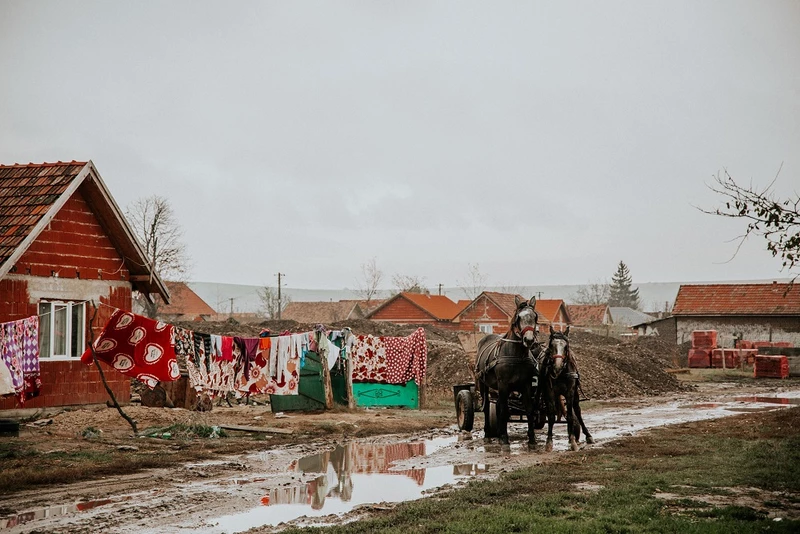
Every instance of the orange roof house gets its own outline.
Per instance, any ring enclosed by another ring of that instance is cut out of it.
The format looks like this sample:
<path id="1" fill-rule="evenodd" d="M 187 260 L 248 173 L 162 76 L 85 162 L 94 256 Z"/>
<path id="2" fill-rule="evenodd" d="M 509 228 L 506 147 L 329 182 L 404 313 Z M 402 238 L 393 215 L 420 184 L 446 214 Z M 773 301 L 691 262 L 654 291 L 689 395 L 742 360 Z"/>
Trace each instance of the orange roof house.
<path id="1" fill-rule="evenodd" d="M 800 285 L 773 282 L 765 284 L 703 284 L 681 285 L 672 312 L 676 320 L 676 342 L 681 343 L 690 339 L 691 330 L 717 330 L 719 347 L 733 347 L 736 339 L 759 341 L 787 341 L 800 348 Z"/>
<path id="2" fill-rule="evenodd" d="M 167 281 L 166 285 L 170 292 L 171 298 L 170 304 L 162 306 L 158 309 L 158 314 L 161 319 L 168 322 L 173 321 L 205 321 L 210 320 L 217 312 L 208 304 L 184 282 L 175 282 Z"/>
<path id="3" fill-rule="evenodd" d="M 459 330 L 470 332 L 477 332 L 501 334 L 508 331 L 510 322 L 516 310 L 515 297 L 524 298 L 518 295 L 488 291 L 484 291 L 480 295 L 463 307 L 456 320 L 459 326 Z"/>
<path id="4" fill-rule="evenodd" d="M 329 324 L 341 321 L 363 318 L 365 314 L 362 309 L 362 302 L 355 300 L 345 300 L 334 302 L 290 302 L 282 312 L 281 319 L 293 320 L 305 324 Z"/>
<path id="5" fill-rule="evenodd" d="M 566 305 L 562 299 L 541 299 L 536 301 L 536 310 L 539 315 L 538 321 L 540 325 L 540 332 L 548 332 L 551 324 L 556 331 L 563 331 L 567 326 L 571 324 L 570 317 L 568 313 Z"/>
<path id="6" fill-rule="evenodd" d="M 609 319 L 609 310 L 608 306 L 604 304 L 596 305 L 585 305 L 569 304 L 567 308 L 572 325 L 584 327 L 593 326 L 597 326 L 607 324 Z"/>
<path id="7" fill-rule="evenodd" d="M 453 320 L 461 310 L 456 302 L 443 295 L 431 295 L 403 292 L 387 300 L 380 306 L 368 314 L 367 318 L 371 320 L 393 322 L 399 324 L 424 324 L 429 323 L 447 327 L 453 325 Z"/>
<path id="8" fill-rule="evenodd" d="M 84 334 L 91 325 L 93 335 L 97 335 L 116 309 L 132 311 L 132 291 L 138 291 L 148 299 L 157 294 L 167 303 L 170 299 L 169 290 L 150 266 L 150 261 L 92 162 L 71 162 L 0 165 L 0 323 L 38 315 L 41 389 L 39 396 L 27 401 L 25 407 L 39 408 L 73 404 L 104 403 L 108 397 L 96 368 L 82 364 L 79 357 L 88 344 Z M 109 385 L 120 403 L 130 400 L 130 379 L 124 375 L 106 370 Z M 0 410 L 15 407 L 15 398 L 0 399 Z"/>

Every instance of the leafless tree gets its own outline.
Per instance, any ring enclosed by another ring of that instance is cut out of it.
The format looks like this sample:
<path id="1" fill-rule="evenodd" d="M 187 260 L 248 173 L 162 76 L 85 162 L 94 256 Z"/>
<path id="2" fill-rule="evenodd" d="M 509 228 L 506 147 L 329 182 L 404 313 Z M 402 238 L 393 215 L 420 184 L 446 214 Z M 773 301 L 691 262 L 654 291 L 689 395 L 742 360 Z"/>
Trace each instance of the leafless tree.
<path id="1" fill-rule="evenodd" d="M 606 280 L 598 279 L 593 282 L 588 283 L 579 287 L 574 295 L 570 298 L 575 304 L 586 305 L 593 305 L 608 304 L 610 296 L 610 283 Z"/>
<path id="2" fill-rule="evenodd" d="M 418 293 L 429 294 L 429 290 L 424 285 L 424 277 L 420 277 L 416 275 L 410 275 L 394 274 L 392 277 L 392 283 L 398 292 Z"/>
<path id="3" fill-rule="evenodd" d="M 185 281 L 191 268 L 185 244 L 183 240 L 183 231 L 168 200 L 158 194 L 134 200 L 126 209 L 126 217 L 144 250 L 153 270 L 164 280 Z M 163 303 L 157 296 L 154 303 L 146 299 L 141 299 L 142 310 L 148 317 L 156 317 L 159 308 Z"/>
<path id="4" fill-rule="evenodd" d="M 746 231 L 739 238 L 739 243 L 734 253 L 734 257 L 746 239 L 751 235 L 762 236 L 767 242 L 767 248 L 775 257 L 780 256 L 783 268 L 792 275 L 792 284 L 800 274 L 796 269 L 800 263 L 800 195 L 795 191 L 794 198 L 778 199 L 772 189 L 783 165 L 769 185 L 762 189 L 752 184 L 746 187 L 737 184 L 725 169 L 724 175 L 717 174 L 714 178 L 714 184 L 707 186 L 713 191 L 723 197 L 724 205 L 714 209 L 698 208 L 705 213 L 726 217 L 744 219 L 747 223 Z"/>
<path id="5" fill-rule="evenodd" d="M 278 316 L 278 311 L 283 312 L 288 304 L 292 301 L 291 297 L 283 292 L 280 301 L 278 299 L 277 289 L 267 286 L 265 286 L 258 290 L 258 294 L 261 304 L 261 311 L 267 319 L 276 319 Z"/>
<path id="6" fill-rule="evenodd" d="M 488 280 L 488 274 L 481 272 L 478 262 L 473 264 L 468 264 L 468 270 L 465 280 L 456 282 L 458 286 L 470 301 L 475 299 L 485 290 Z"/>
<path id="7" fill-rule="evenodd" d="M 356 280 L 356 294 L 367 302 L 373 299 L 379 291 L 379 286 L 383 278 L 383 272 L 378 268 L 376 258 L 374 257 L 366 262 L 361 264 L 361 277 Z"/>
<path id="8" fill-rule="evenodd" d="M 501 285 L 497 288 L 498 292 L 507 294 L 524 296 L 525 292 L 525 287 L 515 284 L 506 283 Z"/>

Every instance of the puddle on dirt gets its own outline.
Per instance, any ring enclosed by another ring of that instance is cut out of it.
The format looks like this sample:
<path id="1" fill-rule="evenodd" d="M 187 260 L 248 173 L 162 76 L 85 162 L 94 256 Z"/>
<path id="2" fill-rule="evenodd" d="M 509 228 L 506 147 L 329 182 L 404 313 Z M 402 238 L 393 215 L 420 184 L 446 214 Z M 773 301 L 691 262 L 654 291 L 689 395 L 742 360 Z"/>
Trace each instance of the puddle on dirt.
<path id="1" fill-rule="evenodd" d="M 0 529 L 8 529 L 34 521 L 60 517 L 77 512 L 83 512 L 109 504 L 121 502 L 132 498 L 127 496 L 121 498 L 86 501 L 76 503 L 50 506 L 21 512 L 17 514 L 0 518 Z"/>
<path id="2" fill-rule="evenodd" d="M 484 464 L 465 464 L 423 468 L 414 466 L 414 459 L 420 459 L 454 443 L 456 436 L 416 442 L 385 444 L 355 442 L 337 445 L 335 449 L 301 458 L 291 463 L 290 470 L 307 475 L 320 475 L 302 484 L 292 484 L 266 489 L 257 500 L 258 506 L 242 513 L 218 517 L 205 525 L 209 532 L 240 532 L 257 526 L 274 525 L 301 517 L 317 517 L 331 514 L 342 515 L 360 505 L 413 500 L 423 497 L 425 492 L 487 472 Z"/>
<path id="3" fill-rule="evenodd" d="M 800 405 L 800 398 L 778 397 L 754 396 L 746 396 L 744 397 L 737 397 L 732 400 L 741 402 L 754 403 L 780 404 L 783 405 Z"/>

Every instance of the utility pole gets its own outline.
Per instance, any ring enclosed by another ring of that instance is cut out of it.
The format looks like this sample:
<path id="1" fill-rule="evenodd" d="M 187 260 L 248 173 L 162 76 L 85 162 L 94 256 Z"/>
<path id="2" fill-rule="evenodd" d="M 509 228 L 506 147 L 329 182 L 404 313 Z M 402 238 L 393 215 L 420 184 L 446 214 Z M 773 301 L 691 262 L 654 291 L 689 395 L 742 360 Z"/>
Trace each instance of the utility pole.
<path id="1" fill-rule="evenodd" d="M 541 300 L 541 299 L 543 292 L 541 291 L 539 291 L 535 293 L 539 296 L 537 296 L 537 300 Z"/>
<path id="2" fill-rule="evenodd" d="M 230 300 L 230 310 L 229 317 L 232 317 L 233 315 L 233 304 L 234 298 L 232 297 L 228 300 Z"/>
<path id="3" fill-rule="evenodd" d="M 278 281 L 278 287 L 277 285 L 278 290 L 277 295 L 278 302 L 277 313 L 277 319 L 280 320 L 281 318 L 282 305 L 281 294 L 281 287 L 282 283 L 281 282 L 282 276 L 285 276 L 285 274 L 279 272 L 277 273 Z"/>
<path id="4" fill-rule="evenodd" d="M 438 285 L 438 295 L 441 296 L 442 294 L 443 285 L 444 284 L 440 283 Z"/>

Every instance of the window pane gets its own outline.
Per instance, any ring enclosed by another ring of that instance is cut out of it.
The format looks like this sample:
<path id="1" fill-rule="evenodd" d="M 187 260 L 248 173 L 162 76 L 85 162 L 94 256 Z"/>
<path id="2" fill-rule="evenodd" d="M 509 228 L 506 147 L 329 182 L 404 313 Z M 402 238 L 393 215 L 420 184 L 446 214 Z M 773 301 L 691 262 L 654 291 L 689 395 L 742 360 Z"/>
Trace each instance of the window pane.
<path id="1" fill-rule="evenodd" d="M 84 304 L 71 304 L 71 313 L 72 317 L 71 326 L 72 333 L 71 338 L 71 356 L 77 356 L 81 355 L 84 348 L 84 323 L 83 319 L 84 313 Z"/>
<path id="2" fill-rule="evenodd" d="M 50 344 L 51 324 L 51 314 L 50 312 L 52 307 L 50 303 L 39 303 L 39 337 L 40 357 L 48 357 L 52 356 Z"/>
<path id="3" fill-rule="evenodd" d="M 53 356 L 62 356 L 66 355 L 67 327 L 67 307 L 64 305 L 54 305 L 53 323 L 54 335 L 54 345 Z"/>

